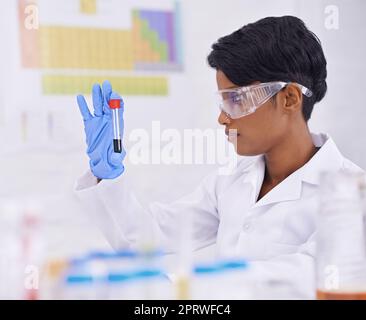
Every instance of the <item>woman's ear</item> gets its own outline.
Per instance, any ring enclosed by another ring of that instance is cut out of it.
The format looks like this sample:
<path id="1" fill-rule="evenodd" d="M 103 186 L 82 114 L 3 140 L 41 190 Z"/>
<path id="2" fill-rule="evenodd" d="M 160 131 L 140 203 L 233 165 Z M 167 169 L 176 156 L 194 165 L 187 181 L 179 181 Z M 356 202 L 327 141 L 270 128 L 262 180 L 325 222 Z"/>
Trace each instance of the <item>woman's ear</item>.
<path id="1" fill-rule="evenodd" d="M 302 103 L 302 94 L 301 90 L 298 85 L 294 83 L 290 83 L 282 91 L 284 95 L 283 96 L 285 100 L 283 106 L 287 112 L 301 111 Z"/>

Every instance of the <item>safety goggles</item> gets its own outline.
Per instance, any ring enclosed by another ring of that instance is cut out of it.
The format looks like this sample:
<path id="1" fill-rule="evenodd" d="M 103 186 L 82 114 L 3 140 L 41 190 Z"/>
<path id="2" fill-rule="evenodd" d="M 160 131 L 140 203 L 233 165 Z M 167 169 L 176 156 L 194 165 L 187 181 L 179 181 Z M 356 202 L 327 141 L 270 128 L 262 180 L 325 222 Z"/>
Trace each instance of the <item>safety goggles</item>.
<path id="1" fill-rule="evenodd" d="M 237 119 L 252 113 L 290 83 L 291 82 L 269 82 L 248 86 L 230 89 L 220 90 L 218 92 L 219 104 L 220 110 L 233 119 Z M 311 97 L 313 94 L 309 89 L 304 86 L 297 84 L 300 88 L 302 93 L 307 97 Z"/>

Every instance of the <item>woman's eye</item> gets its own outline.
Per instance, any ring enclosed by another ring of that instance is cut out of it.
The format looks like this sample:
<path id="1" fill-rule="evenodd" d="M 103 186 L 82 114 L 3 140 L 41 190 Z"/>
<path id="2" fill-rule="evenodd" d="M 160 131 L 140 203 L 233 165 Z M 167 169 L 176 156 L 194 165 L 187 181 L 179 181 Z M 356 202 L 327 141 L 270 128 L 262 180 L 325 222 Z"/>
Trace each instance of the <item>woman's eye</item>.
<path id="1" fill-rule="evenodd" d="M 238 95 L 234 95 L 231 97 L 231 101 L 235 103 L 240 101 L 240 97 Z"/>

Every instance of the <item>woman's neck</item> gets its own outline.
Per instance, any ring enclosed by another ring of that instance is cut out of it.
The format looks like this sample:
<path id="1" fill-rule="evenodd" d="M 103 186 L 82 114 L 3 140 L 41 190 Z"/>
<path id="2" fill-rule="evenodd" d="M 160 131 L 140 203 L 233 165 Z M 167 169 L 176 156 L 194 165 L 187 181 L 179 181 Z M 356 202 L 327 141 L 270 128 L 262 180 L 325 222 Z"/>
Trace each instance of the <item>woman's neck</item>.
<path id="1" fill-rule="evenodd" d="M 266 165 L 265 180 L 271 184 L 278 184 L 309 161 L 318 150 L 313 143 L 311 135 L 307 126 L 301 130 L 295 130 L 287 135 L 287 138 L 282 140 L 281 143 L 265 154 L 265 161 Z"/>

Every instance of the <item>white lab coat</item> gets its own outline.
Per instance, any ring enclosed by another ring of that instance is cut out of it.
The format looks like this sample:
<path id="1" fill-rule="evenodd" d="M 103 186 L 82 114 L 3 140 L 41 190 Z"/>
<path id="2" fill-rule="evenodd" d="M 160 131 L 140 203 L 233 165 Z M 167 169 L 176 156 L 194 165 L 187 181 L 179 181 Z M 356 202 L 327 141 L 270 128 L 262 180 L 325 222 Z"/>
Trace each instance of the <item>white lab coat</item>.
<path id="1" fill-rule="evenodd" d="M 216 173 L 209 175 L 194 192 L 171 204 L 152 203 L 148 209 L 143 209 L 136 199 L 123 175 L 115 180 L 105 180 L 98 184 L 95 177 L 89 172 L 77 181 L 76 193 L 86 207 L 88 212 L 102 231 L 112 247 L 119 248 L 133 245 L 137 241 L 140 219 L 146 219 L 154 228 L 160 244 L 168 251 L 176 250 L 174 238 L 176 233 L 180 215 L 193 215 L 193 248 L 197 249 L 216 243 L 218 253 L 224 255 L 237 254 L 249 260 L 252 267 L 260 278 L 287 279 L 301 298 L 313 298 L 315 293 L 315 281 L 314 266 L 317 199 L 319 179 L 319 173 L 326 170 L 335 171 L 343 170 L 360 171 L 361 169 L 343 157 L 332 139 L 325 134 L 313 135 L 313 143 L 320 149 L 309 162 L 288 177 L 257 202 L 256 201 L 263 181 L 265 165 L 263 156 L 246 158 L 240 161 L 232 175 L 220 175 Z"/>

